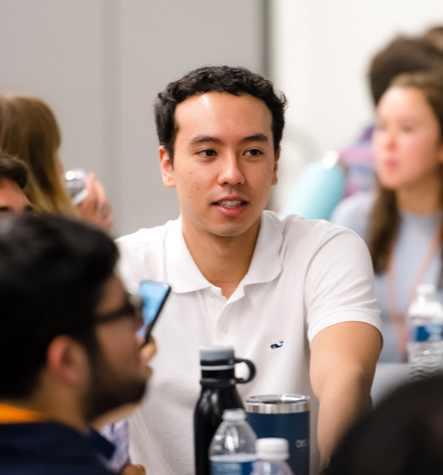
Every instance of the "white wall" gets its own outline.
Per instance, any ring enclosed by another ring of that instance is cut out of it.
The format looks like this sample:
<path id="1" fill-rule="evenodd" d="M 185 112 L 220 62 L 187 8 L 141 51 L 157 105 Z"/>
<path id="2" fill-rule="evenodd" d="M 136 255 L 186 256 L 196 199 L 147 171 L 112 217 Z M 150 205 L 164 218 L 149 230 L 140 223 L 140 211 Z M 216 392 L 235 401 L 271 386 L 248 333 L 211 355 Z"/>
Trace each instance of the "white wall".
<path id="1" fill-rule="evenodd" d="M 144 226 L 154 226 L 178 215 L 178 208 L 174 191 L 165 189 L 161 183 L 157 154 L 157 144 L 152 109 L 155 96 L 169 82 L 178 78 L 190 69 L 207 64 L 243 65 L 262 72 L 262 0 L 256 0 L 92 0 L 0 0 L 1 27 L 0 32 L 0 90 L 33 94 L 45 100 L 55 112 L 63 132 L 61 155 L 65 168 L 80 167 L 95 171 L 105 185 L 115 211 L 118 234 L 126 233 Z"/>
<path id="2" fill-rule="evenodd" d="M 104 148 L 104 130 L 102 116 L 102 86 L 103 80 L 102 59 L 102 3 L 98 1 L 80 0 L 73 2 L 65 0 L 0 0 L 0 15 L 1 19 L 0 38 L 0 92 L 14 92 L 37 95 L 47 102 L 54 111 L 62 127 L 62 155 L 64 163 L 69 167 L 75 165 L 88 167 L 91 163 L 98 175 L 103 177 L 104 173 L 103 152 Z"/>
<path id="3" fill-rule="evenodd" d="M 405 1 L 401 0 L 39 0 L 0 0 L 0 61 L 0 91 L 17 91 L 39 95 L 53 108 L 59 120 L 63 135 L 61 155 L 66 168 L 78 166 L 95 171 L 106 187 L 115 211 L 118 233 L 125 233 L 141 227 L 159 224 L 177 215 L 178 207 L 174 191 L 162 187 L 157 157 L 157 145 L 152 108 L 155 96 L 168 82 L 199 65 L 224 63 L 247 66 L 261 73 L 268 60 L 274 83 L 286 93 L 290 104 L 280 169 L 280 183 L 272 205 L 278 207 L 304 163 L 322 156 L 328 148 L 347 145 L 371 118 L 372 113 L 365 78 L 366 68 L 371 55 L 399 31 L 415 33 L 432 24 L 443 23 L 443 3 L 438 0 Z M 267 1 L 269 29 L 264 29 L 263 7 Z M 263 45 L 265 38 L 270 38 L 268 48 Z"/>
<path id="4" fill-rule="evenodd" d="M 419 2 L 398 0 L 271 0 L 272 10 L 271 72 L 277 86 L 285 92 L 290 102 L 287 117 L 287 127 L 280 166 L 280 186 L 274 192 L 273 206 L 278 207 L 286 195 L 302 165 L 311 160 L 321 158 L 328 149 L 349 144 L 372 118 L 372 110 L 366 80 L 367 66 L 372 55 L 399 32 L 415 34 L 430 26 L 443 23 L 443 2 L 436 0 L 423 0 Z"/>

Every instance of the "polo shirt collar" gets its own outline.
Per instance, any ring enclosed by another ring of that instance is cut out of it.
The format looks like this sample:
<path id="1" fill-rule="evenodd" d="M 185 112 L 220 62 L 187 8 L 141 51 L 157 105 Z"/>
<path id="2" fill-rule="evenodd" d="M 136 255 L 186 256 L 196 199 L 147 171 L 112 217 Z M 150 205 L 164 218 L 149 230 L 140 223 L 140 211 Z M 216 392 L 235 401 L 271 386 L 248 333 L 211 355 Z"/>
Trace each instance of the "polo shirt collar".
<path id="1" fill-rule="evenodd" d="M 40 412 L 4 403 L 0 403 L 0 424 L 24 423 L 25 422 L 38 422 L 46 419 L 46 417 Z"/>
<path id="2" fill-rule="evenodd" d="M 182 222 L 181 218 L 171 222 L 170 227 L 166 235 L 165 252 L 166 268 L 169 282 L 175 293 L 184 293 L 214 287 L 201 273 L 194 261 L 185 242 L 182 231 Z M 269 282 L 273 280 L 280 274 L 282 267 L 280 252 L 283 240 L 282 223 L 274 213 L 264 212 L 262 215 L 261 224 L 253 257 L 248 272 L 240 284 L 241 289 L 244 285 Z"/>
<path id="3" fill-rule="evenodd" d="M 275 213 L 264 211 L 262 215 L 260 228 L 253 257 L 248 271 L 241 283 L 245 285 L 270 282 L 276 278 L 282 271 L 281 250 L 283 240 L 282 223 Z"/>
<path id="4" fill-rule="evenodd" d="M 170 223 L 170 227 L 166 235 L 165 248 L 165 258 L 168 281 L 175 293 L 183 293 L 190 292 L 206 288 L 213 286 L 202 274 L 195 263 L 186 244 L 182 230 L 182 217 Z"/>

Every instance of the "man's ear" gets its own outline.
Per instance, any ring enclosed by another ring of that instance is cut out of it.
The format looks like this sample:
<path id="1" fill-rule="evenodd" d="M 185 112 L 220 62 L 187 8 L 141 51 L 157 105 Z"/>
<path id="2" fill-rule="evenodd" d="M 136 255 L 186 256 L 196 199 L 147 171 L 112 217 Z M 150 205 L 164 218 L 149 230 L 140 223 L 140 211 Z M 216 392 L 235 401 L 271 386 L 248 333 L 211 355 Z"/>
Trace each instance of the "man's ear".
<path id="1" fill-rule="evenodd" d="M 73 386 L 77 386 L 84 383 L 89 378 L 89 359 L 86 349 L 79 343 L 68 336 L 62 335 L 55 338 L 50 344 L 47 351 L 47 374 L 58 381 L 66 385 Z"/>
<path id="2" fill-rule="evenodd" d="M 160 164 L 161 166 L 162 180 L 164 185 L 169 188 L 175 188 L 173 173 L 173 165 L 169 153 L 164 146 L 160 146 L 158 151 L 159 153 Z"/>
<path id="3" fill-rule="evenodd" d="M 273 174 L 272 184 L 273 186 L 277 185 L 278 181 L 278 166 L 280 155 L 281 150 L 279 146 L 277 150 L 275 153 L 274 165 Z"/>

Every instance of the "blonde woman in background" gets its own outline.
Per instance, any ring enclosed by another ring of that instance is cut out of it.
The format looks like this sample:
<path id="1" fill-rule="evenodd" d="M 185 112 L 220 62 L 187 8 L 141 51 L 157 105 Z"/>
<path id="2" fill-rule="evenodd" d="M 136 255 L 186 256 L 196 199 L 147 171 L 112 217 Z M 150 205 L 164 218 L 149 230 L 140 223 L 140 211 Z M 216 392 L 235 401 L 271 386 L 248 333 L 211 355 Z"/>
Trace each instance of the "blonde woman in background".
<path id="1" fill-rule="evenodd" d="M 88 174 L 87 189 L 87 196 L 78 206 L 74 206 L 64 187 L 63 167 L 60 160 L 59 151 L 61 140 L 61 133 L 54 114 L 46 104 L 36 97 L 17 95 L 2 95 L 0 99 L 0 149 L 6 152 L 17 156 L 27 163 L 30 170 L 30 175 L 25 191 L 35 210 L 39 211 L 77 216 L 95 224 L 108 231 L 113 228 L 113 218 L 112 211 L 102 186 L 92 173 Z"/>

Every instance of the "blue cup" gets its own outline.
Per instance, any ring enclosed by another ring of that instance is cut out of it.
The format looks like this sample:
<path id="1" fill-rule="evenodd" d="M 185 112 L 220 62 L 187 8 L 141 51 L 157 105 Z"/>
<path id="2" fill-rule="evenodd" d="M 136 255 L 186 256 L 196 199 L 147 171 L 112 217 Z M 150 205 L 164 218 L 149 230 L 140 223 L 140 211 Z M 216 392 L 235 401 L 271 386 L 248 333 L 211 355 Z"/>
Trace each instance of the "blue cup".
<path id="1" fill-rule="evenodd" d="M 274 437 L 287 439 L 289 444 L 289 457 L 288 464 L 296 475 L 309 475 L 310 441 L 310 397 L 301 395 L 284 394 L 282 395 L 262 395 L 252 396 L 246 399 L 245 403 L 245 407 L 249 424 L 251 425 L 258 438 Z"/>

